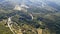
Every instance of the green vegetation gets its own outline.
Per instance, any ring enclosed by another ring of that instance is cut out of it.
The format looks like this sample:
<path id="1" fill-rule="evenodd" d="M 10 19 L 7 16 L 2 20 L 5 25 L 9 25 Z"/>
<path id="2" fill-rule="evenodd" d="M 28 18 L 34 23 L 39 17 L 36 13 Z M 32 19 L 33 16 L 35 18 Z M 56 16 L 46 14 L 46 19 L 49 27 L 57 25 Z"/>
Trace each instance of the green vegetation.
<path id="1" fill-rule="evenodd" d="M 17 11 L 17 10 L 10 10 L 10 9 L 5 8 L 3 9 L 3 8 L 0 8 L 0 21 L 3 21 L 0 23 L 0 34 L 13 34 L 8 27 L 6 27 L 6 25 L 5 25 L 6 23 L 3 22 L 4 19 L 7 19 L 8 17 L 12 17 L 12 20 L 13 22 L 16 22 L 22 31 L 23 34 L 36 34 L 37 33 L 37 29 L 43 29 L 43 31 L 45 30 L 45 31 L 49 31 L 50 34 L 60 34 L 60 13 L 58 12 L 56 13 L 56 11 L 48 11 L 49 10 L 41 9 L 41 8 L 37 8 L 35 7 L 35 8 L 30 8 L 27 13 L 25 13 L 21 11 Z M 33 20 L 29 20 L 27 18 L 22 18 L 25 17 L 24 15 L 27 15 L 28 16 L 28 13 L 32 13 L 33 17 L 35 18 Z M 14 25 L 14 27 L 18 27 Z M 36 13 L 39 13 L 39 14 L 36 14 Z M 19 31 L 16 29 L 16 31 Z M 23 16 L 21 16 L 22 14 Z M 47 28 L 48 30 L 46 30 Z M 34 30 L 32 31 L 32 30 Z M 21 19 L 20 18 L 21 18 Z M 40 31 L 40 30 L 39 30 Z M 25 32 L 24 32 L 25 31 Z M 34 31 L 34 32 L 33 32 Z"/>
<path id="2" fill-rule="evenodd" d="M 0 34 L 13 34 L 7 26 L 6 28 L 5 22 L 1 21 L 0 22 Z"/>

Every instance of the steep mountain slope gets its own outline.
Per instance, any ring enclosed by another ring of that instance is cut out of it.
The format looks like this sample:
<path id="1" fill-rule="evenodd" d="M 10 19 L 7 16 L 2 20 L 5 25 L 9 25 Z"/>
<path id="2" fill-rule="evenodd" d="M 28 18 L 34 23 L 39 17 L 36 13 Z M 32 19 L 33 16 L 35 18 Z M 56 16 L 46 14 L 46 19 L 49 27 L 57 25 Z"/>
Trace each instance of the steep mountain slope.
<path id="1" fill-rule="evenodd" d="M 48 29 L 49 33 L 54 34 L 52 33 L 56 34 L 60 34 L 60 6 L 54 2 L 45 0 L 0 0 L 0 21 L 4 20 L 5 19 L 9 19 L 7 18 L 12 17 L 12 19 L 11 19 L 14 23 L 8 24 L 11 25 L 12 24 L 13 26 L 14 29 L 15 27 L 15 31 L 18 32 L 19 30 L 15 23 L 19 24 L 18 25 L 20 29 L 21 27 L 21 31 L 26 34 L 36 34 L 37 33 L 37 29 L 39 33 L 40 30 L 42 31 L 42 30 L 46 33 Z M 8 23 L 4 24 L 6 25 Z M 38 28 L 41 29 L 39 30 L 38 29 Z M 3 22 L 2 21 L 2 23 L 3 23 Z M 16 27 L 17 27 L 17 28 L 16 29 Z M 46 30 L 46 31 L 45 32 L 45 30 Z M 47 32 L 47 34 L 48 34 L 48 33 Z M 4 27 L 5 27 L 5 26 L 4 26 Z"/>

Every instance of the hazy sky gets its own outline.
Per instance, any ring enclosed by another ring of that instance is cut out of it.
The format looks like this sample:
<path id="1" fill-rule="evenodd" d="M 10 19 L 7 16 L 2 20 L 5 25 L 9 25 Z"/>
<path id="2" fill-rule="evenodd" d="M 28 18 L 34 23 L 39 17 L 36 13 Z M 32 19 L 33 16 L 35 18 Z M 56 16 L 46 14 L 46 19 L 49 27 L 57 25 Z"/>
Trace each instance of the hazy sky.
<path id="1" fill-rule="evenodd" d="M 48 1 L 59 2 L 60 2 L 60 0 L 45 0 Z M 39 1 L 46 1 L 44 0 L 29 0 L 32 1 L 36 1 L 34 2 Z M 20 1 L 18 0 L 7 0 L 10 1 Z"/>
<path id="2" fill-rule="evenodd" d="M 31 2 L 35 2 L 46 1 L 50 1 L 55 2 L 59 4 L 60 4 L 60 0 L 30 0 Z M 19 2 L 23 0 L 21 0 L 9 0 L 7 1 Z M 24 1 L 25 1 L 26 0 L 24 0 Z"/>

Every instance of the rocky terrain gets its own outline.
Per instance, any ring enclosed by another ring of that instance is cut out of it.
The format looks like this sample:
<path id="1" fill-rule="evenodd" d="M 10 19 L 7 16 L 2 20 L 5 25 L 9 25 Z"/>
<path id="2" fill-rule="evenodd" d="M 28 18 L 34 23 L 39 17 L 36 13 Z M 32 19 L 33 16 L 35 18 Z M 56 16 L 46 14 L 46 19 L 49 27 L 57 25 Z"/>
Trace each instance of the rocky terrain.
<path id="1" fill-rule="evenodd" d="M 57 1 L 52 0 L 54 1 L 50 0 L 15 0 L 17 1 L 13 0 L 0 0 L 0 34 L 60 34 L 60 6 L 58 1 L 56 0 Z"/>

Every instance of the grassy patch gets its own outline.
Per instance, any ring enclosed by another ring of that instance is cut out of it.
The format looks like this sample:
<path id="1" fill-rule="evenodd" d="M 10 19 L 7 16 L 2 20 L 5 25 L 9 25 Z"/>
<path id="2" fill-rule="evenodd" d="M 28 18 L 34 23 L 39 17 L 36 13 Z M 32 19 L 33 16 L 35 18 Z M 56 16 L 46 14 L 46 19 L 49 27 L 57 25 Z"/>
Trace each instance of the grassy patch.
<path id="1" fill-rule="evenodd" d="M 4 27 L 6 26 L 1 23 L 0 24 L 0 34 L 13 34 L 8 27 Z"/>

